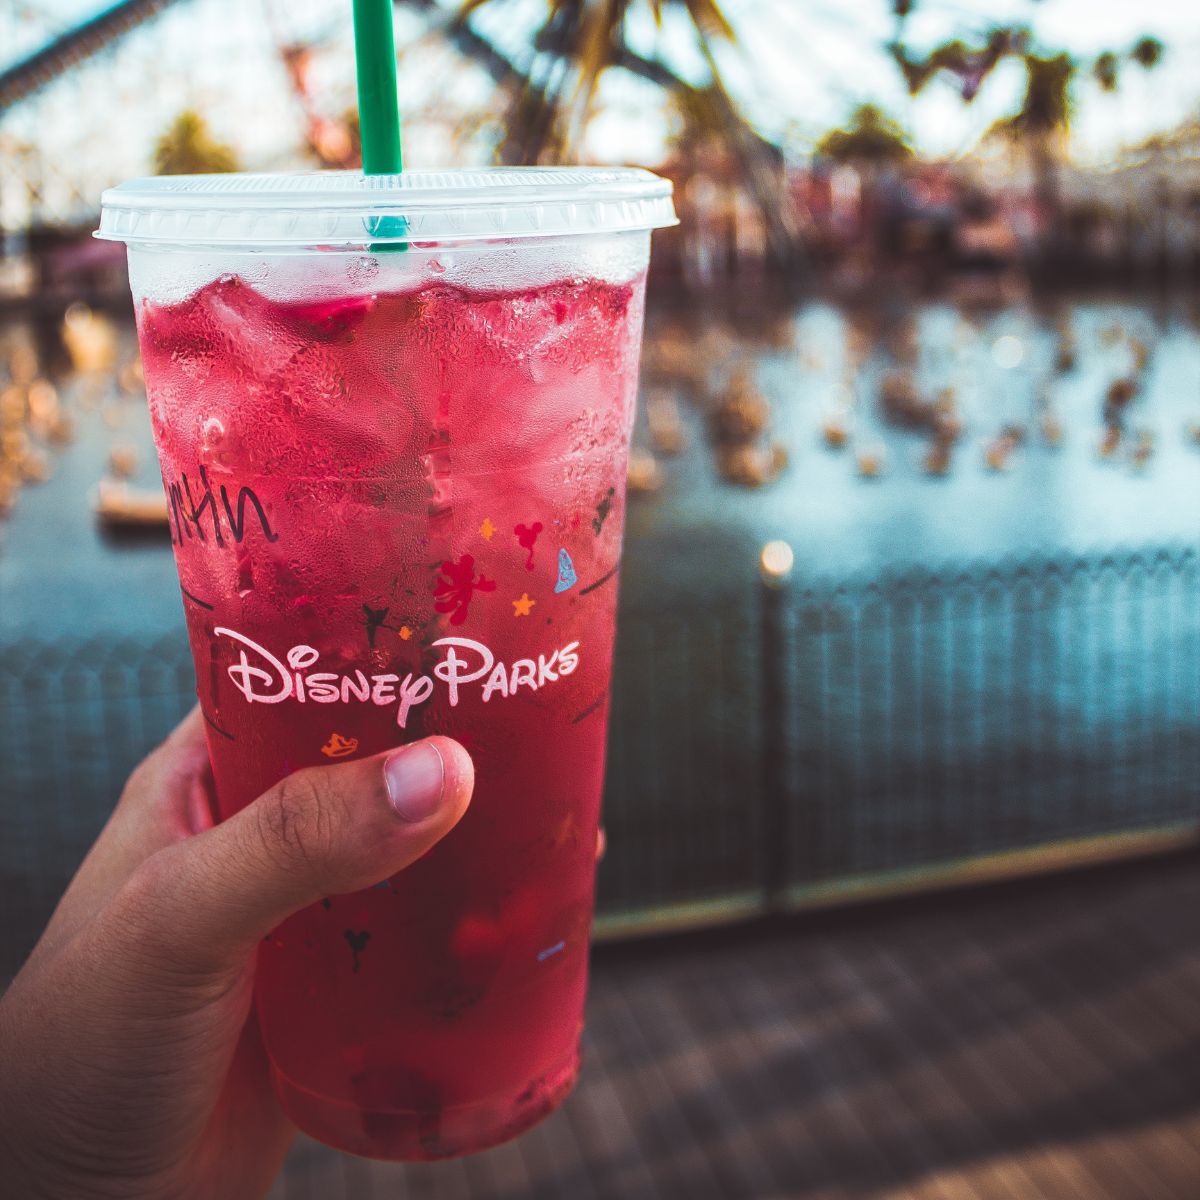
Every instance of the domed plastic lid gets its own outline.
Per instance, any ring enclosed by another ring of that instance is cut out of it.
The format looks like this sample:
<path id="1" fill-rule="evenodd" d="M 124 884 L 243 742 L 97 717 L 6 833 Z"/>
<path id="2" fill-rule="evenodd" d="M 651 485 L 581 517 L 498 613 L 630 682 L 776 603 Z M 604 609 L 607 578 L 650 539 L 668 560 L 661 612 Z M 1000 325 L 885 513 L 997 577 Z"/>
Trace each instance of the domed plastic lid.
<path id="1" fill-rule="evenodd" d="M 168 176 L 132 180 L 103 192 L 99 238 L 139 244 L 258 248 L 321 247 L 543 237 L 653 229 L 676 224 L 671 183 L 643 169 L 571 168 L 503 168 L 461 171 L 405 171 L 401 174 L 368 176 L 348 171 L 293 174 L 243 174 Z"/>

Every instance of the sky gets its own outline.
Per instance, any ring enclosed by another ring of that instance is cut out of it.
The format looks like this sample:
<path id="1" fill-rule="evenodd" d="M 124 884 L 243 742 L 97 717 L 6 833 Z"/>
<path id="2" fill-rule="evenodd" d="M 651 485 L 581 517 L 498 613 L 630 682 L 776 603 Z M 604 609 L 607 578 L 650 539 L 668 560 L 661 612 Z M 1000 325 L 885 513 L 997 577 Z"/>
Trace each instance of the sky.
<path id="1" fill-rule="evenodd" d="M 971 105 L 965 105 L 947 81 L 936 80 L 915 100 L 908 97 L 895 66 L 879 49 L 893 34 L 890 5 L 878 0 L 785 0 L 764 6 L 763 0 L 725 0 L 745 43 L 750 79 L 744 86 L 748 107 L 765 127 L 780 117 L 796 119 L 812 136 L 839 120 L 856 102 L 878 101 L 911 129 L 919 146 L 929 154 L 952 155 L 970 146 L 992 122 L 1013 110 L 1023 93 L 1023 72 L 1017 63 L 1004 64 L 989 80 Z M 1126 50 L 1142 35 L 1155 35 L 1167 46 L 1167 55 L 1152 75 L 1135 68 L 1123 72 L 1119 93 L 1109 96 L 1089 80 L 1081 81 L 1073 136 L 1075 152 L 1085 159 L 1103 159 L 1121 145 L 1175 125 L 1200 110 L 1200 6 L 1193 0 L 1068 0 L 922 0 L 907 24 L 906 39 L 914 48 L 927 50 L 944 39 L 986 29 L 990 23 L 1029 23 L 1037 43 L 1090 59 L 1104 50 Z M 768 7 L 775 15 L 772 24 L 754 18 Z"/>
<path id="2" fill-rule="evenodd" d="M 0 119 L 0 170 L 11 169 L 21 145 L 32 145 L 52 189 L 67 182 L 79 193 L 148 169 L 152 141 L 182 108 L 194 105 L 205 111 L 217 137 L 235 144 L 245 165 L 269 170 L 295 164 L 302 116 L 277 55 L 275 36 L 315 38 L 323 43 L 316 76 L 318 99 L 336 113 L 353 101 L 349 0 L 181 0 L 166 13 L 126 38 L 119 46 Z M 720 61 L 736 97 L 761 130 L 799 153 L 863 102 L 879 103 L 910 129 L 920 150 L 936 156 L 962 154 L 996 118 L 1012 111 L 1021 96 L 1023 73 L 1016 62 L 1002 65 L 968 107 L 946 81 L 936 80 L 916 99 L 907 96 L 896 67 L 883 48 L 895 30 L 890 0 L 721 0 L 739 35 L 740 47 L 719 50 Z M 1102 162 L 1120 146 L 1176 124 L 1200 110 L 1200 7 L 1191 0 L 918 0 L 906 37 L 915 50 L 927 49 L 947 37 L 977 34 L 999 21 L 1028 23 L 1038 44 L 1089 59 L 1103 49 L 1126 50 L 1145 33 L 1166 43 L 1167 57 L 1152 75 L 1129 66 L 1117 95 L 1105 95 L 1087 78 L 1079 83 L 1073 150 L 1083 161 Z M 401 51 L 401 107 L 410 117 L 409 161 L 431 166 L 449 165 L 447 139 L 433 116 L 486 107 L 492 86 L 480 68 L 462 66 L 427 37 L 428 19 L 397 7 L 397 41 Z M 653 164 L 661 158 L 670 126 L 658 90 L 621 72 L 608 73 L 586 149 L 595 159 Z M 30 52 L 55 33 L 104 7 L 98 0 L 0 0 L 0 67 Z M 635 7 L 628 32 L 637 51 L 661 56 L 687 77 L 702 81 L 706 70 L 685 20 L 675 17 L 657 29 L 644 8 Z M 516 58 L 529 55 L 529 33 L 544 10 L 544 0 L 493 0 L 473 19 Z M 438 0 L 447 12 L 456 0 Z"/>
<path id="3" fill-rule="evenodd" d="M 740 48 L 720 54 L 721 64 L 739 100 L 765 134 L 806 146 L 864 102 L 879 103 L 910 129 L 919 148 L 932 155 L 962 154 L 996 119 L 1013 111 L 1022 96 L 1024 74 L 1017 62 L 1002 65 L 968 106 L 946 80 L 936 80 L 916 99 L 907 96 L 897 67 L 883 49 L 896 30 L 890 0 L 720 0 L 738 34 Z M 1157 36 L 1167 47 L 1167 56 L 1151 75 L 1135 67 L 1123 72 L 1119 93 L 1107 96 L 1089 78 L 1079 81 L 1073 148 L 1083 160 L 1102 161 L 1120 147 L 1200 113 L 1200 4 L 1192 0 L 918 0 L 906 27 L 906 39 L 913 49 L 926 51 L 948 38 L 980 36 L 994 23 L 1028 24 L 1037 48 L 1065 49 L 1088 62 L 1103 50 L 1126 51 L 1143 35 Z M 604 97 L 616 112 L 599 117 L 590 146 L 600 157 L 653 160 L 652 151 L 660 153 L 666 122 L 655 117 L 655 94 L 632 80 L 612 78 Z M 647 56 L 660 56 L 698 82 L 706 73 L 686 22 L 668 20 L 659 32 L 644 9 L 634 7 L 629 29 L 634 47 Z M 519 53 L 544 6 L 543 0 L 496 0 L 475 19 L 497 42 Z"/>

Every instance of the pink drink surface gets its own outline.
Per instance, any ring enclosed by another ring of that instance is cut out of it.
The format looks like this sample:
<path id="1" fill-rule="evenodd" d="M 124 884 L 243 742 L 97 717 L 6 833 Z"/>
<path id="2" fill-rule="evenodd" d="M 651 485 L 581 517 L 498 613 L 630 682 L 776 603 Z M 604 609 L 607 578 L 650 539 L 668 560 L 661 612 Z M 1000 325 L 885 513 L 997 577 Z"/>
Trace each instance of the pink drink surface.
<path id="1" fill-rule="evenodd" d="M 430 1158 L 472 1151 L 514 1135 L 555 1107 L 574 1082 L 583 1008 L 629 435 L 634 407 L 645 279 L 619 285 L 584 279 L 495 294 L 430 283 L 410 292 L 295 304 L 268 299 L 234 276 L 219 279 L 177 305 L 141 304 L 138 317 L 148 391 L 222 816 L 235 812 L 294 769 L 377 752 L 436 731 L 462 740 L 477 764 L 476 797 L 459 827 L 411 869 L 364 893 L 331 897 L 288 920 L 260 948 L 256 1006 L 282 1101 L 302 1129 L 345 1149 L 377 1157 Z"/>

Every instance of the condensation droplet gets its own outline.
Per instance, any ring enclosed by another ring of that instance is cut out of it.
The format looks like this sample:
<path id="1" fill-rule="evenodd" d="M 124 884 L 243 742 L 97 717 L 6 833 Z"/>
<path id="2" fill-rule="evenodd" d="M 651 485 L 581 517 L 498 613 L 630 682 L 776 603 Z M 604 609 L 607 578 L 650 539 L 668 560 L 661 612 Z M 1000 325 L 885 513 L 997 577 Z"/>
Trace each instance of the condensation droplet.
<path id="1" fill-rule="evenodd" d="M 225 436 L 225 428 L 221 420 L 213 415 L 204 420 L 202 427 L 202 432 L 204 448 L 208 450 L 215 450 L 219 448 Z"/>
<path id="2" fill-rule="evenodd" d="M 381 267 L 378 259 L 374 257 L 363 257 L 354 262 L 349 268 L 348 275 L 352 286 L 359 288 L 373 285 L 380 275 Z"/>

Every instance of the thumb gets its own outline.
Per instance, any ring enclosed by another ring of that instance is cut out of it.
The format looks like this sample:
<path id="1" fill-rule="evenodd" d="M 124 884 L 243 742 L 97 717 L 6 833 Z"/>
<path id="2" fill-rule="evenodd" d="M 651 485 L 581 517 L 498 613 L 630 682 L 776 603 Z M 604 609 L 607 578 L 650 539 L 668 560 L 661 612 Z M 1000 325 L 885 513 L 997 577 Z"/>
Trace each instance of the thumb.
<path id="1" fill-rule="evenodd" d="M 432 737 L 371 758 L 295 772 L 233 817 L 200 834 L 163 849 L 145 861 L 123 891 L 129 919 L 144 947 L 148 939 L 178 968 L 203 974 L 241 968 L 251 948 L 289 915 L 328 895 L 364 889 L 413 863 L 446 834 L 464 814 L 473 790 L 473 765 L 464 747 L 447 737 Z"/>

